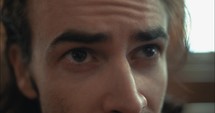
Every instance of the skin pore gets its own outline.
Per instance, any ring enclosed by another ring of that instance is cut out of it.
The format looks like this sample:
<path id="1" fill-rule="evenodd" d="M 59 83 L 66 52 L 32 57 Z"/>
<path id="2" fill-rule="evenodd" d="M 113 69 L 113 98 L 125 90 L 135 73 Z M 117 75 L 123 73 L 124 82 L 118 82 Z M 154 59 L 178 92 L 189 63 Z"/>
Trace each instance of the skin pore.
<path id="1" fill-rule="evenodd" d="M 160 0 L 70 0 L 33 0 L 28 3 L 29 17 L 32 33 L 32 60 L 30 64 L 30 69 L 26 69 L 23 75 L 18 68 L 15 71 L 18 83 L 23 85 L 18 85 L 20 89 L 26 97 L 33 99 L 38 98 L 40 101 L 42 113 L 160 113 L 166 89 L 167 76 L 166 55 L 168 42 L 167 27 L 167 15 Z M 39 94 L 30 86 L 29 79 L 19 79 L 30 74 L 29 70 L 34 74 L 31 75 L 38 89 Z M 14 60 L 15 68 L 17 67 L 17 60 Z"/>

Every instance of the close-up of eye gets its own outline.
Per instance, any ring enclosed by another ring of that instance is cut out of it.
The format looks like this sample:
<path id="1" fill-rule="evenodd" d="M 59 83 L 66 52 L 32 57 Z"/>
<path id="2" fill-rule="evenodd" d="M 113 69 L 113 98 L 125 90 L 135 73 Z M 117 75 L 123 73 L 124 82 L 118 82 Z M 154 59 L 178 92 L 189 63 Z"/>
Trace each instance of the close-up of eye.
<path id="1" fill-rule="evenodd" d="M 98 57 L 94 51 L 88 48 L 80 47 L 76 48 L 71 49 L 64 54 L 61 59 L 61 64 L 63 67 L 63 68 L 68 70 L 72 72 L 89 72 L 89 71 L 97 68 L 99 64 L 99 62 Z"/>
<path id="2" fill-rule="evenodd" d="M 158 46 L 154 44 L 149 44 L 151 45 L 146 45 L 140 48 L 138 48 L 137 55 L 136 53 L 135 58 L 150 58 L 148 59 L 153 58 L 158 57 L 156 56 L 160 54 L 160 50 Z"/>
<path id="3" fill-rule="evenodd" d="M 87 63 L 91 61 L 92 59 L 93 61 L 93 57 L 89 50 L 85 48 L 75 48 L 71 50 L 68 52 L 67 52 L 65 57 L 72 63 L 79 64 L 83 63 Z"/>

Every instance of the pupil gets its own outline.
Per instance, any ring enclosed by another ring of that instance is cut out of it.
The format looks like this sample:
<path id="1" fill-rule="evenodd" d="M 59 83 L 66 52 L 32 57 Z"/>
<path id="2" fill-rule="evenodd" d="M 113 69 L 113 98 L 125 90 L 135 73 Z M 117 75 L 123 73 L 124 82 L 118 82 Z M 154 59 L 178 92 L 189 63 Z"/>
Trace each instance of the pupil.
<path id="1" fill-rule="evenodd" d="M 74 60 L 78 62 L 82 62 L 86 59 L 87 55 L 86 51 L 82 50 L 75 50 L 72 52 L 72 56 Z"/>
<path id="2" fill-rule="evenodd" d="M 146 48 L 145 51 L 147 57 L 152 57 L 156 52 L 156 50 L 152 48 Z"/>

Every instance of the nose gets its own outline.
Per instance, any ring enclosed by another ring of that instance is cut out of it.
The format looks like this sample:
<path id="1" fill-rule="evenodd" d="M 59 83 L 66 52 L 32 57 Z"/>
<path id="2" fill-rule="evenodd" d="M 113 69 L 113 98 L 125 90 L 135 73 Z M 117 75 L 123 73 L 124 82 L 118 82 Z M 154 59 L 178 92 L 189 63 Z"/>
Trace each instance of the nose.
<path id="1" fill-rule="evenodd" d="M 126 61 L 124 61 L 120 62 L 118 61 L 114 63 L 113 62 L 108 74 L 109 76 L 107 80 L 108 85 L 107 86 L 108 92 L 105 98 L 104 103 L 104 107 L 105 113 L 141 113 L 142 109 L 147 106 L 147 101 L 144 95 L 140 93 L 139 92 L 137 86 L 135 82 L 135 79 L 128 62 Z"/>

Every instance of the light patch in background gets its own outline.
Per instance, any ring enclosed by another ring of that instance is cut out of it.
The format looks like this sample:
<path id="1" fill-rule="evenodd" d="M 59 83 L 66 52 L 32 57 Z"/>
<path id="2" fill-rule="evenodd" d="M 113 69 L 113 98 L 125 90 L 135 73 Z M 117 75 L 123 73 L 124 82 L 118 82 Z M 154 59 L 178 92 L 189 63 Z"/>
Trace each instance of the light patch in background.
<path id="1" fill-rule="evenodd" d="M 191 19 L 187 18 L 187 22 L 188 26 L 187 31 L 188 29 L 188 38 L 189 36 L 188 42 L 190 46 L 190 51 L 195 53 L 208 52 L 214 52 L 214 30 L 214 0 L 186 0 L 186 4 L 189 12 L 190 14 L 187 15 L 189 18 L 189 15 Z"/>
<path id="2" fill-rule="evenodd" d="M 184 109 L 183 113 L 215 113 L 215 104 L 213 103 L 189 103 L 191 104 L 186 104 Z"/>

